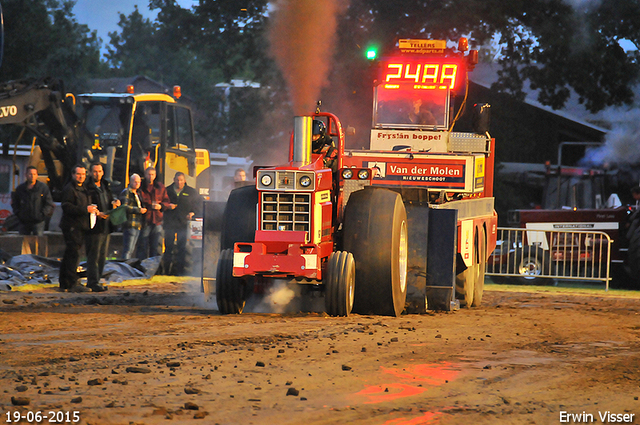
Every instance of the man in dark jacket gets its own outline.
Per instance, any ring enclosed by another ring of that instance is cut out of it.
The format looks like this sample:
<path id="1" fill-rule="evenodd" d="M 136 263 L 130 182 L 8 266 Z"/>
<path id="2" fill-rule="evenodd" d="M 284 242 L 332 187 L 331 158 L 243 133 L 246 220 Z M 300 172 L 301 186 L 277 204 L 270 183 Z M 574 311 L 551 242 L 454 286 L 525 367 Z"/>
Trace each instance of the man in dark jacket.
<path id="1" fill-rule="evenodd" d="M 108 212 L 114 208 L 120 206 L 120 201 L 114 198 L 107 180 L 103 179 L 104 173 L 103 167 L 101 163 L 93 163 L 90 168 L 90 176 L 85 185 L 89 193 L 92 204 L 96 205 L 99 212 L 96 218 L 96 223 L 86 234 L 86 240 L 85 244 L 87 255 L 87 287 L 94 292 L 102 292 L 107 290 L 107 287 L 100 284 L 101 277 L 104 270 L 110 239 L 110 234 L 113 230 L 109 218 Z"/>
<path id="2" fill-rule="evenodd" d="M 22 235 L 32 235 L 43 236 L 45 225 L 45 220 L 53 215 L 54 205 L 50 191 L 46 184 L 37 180 L 38 174 L 36 167 L 32 166 L 28 166 L 26 170 L 26 181 L 18 186 L 12 196 L 12 209 L 19 221 L 19 233 Z"/>
<path id="3" fill-rule="evenodd" d="M 84 185 L 86 177 L 86 168 L 80 164 L 74 167 L 71 176 L 72 180 L 63 188 L 61 205 L 63 213 L 60 224 L 66 246 L 60 268 L 59 282 L 61 291 L 80 292 L 90 291 L 79 283 L 77 271 L 80 251 L 84 242 L 85 234 L 90 228 L 90 215 L 99 213 L 97 207 L 91 204 L 90 196 Z"/>
<path id="4" fill-rule="evenodd" d="M 162 254 L 161 248 L 164 234 L 163 229 L 163 212 L 170 208 L 168 195 L 164 184 L 156 180 L 156 171 L 154 167 L 148 167 L 145 171 L 145 180 L 139 192 L 142 199 L 143 207 L 148 209 L 144 216 L 145 223 L 141 231 L 138 252 L 138 258 L 141 259 L 158 256 Z"/>
<path id="5" fill-rule="evenodd" d="M 188 240 L 188 229 L 189 223 L 200 211 L 202 200 L 196 190 L 186 184 L 186 178 L 183 172 L 176 172 L 173 183 L 166 189 L 170 200 L 170 209 L 165 212 L 164 219 L 165 243 L 165 251 L 163 259 L 163 269 L 165 274 L 178 275 L 184 274 L 185 270 L 189 269 L 191 262 L 191 245 Z"/>

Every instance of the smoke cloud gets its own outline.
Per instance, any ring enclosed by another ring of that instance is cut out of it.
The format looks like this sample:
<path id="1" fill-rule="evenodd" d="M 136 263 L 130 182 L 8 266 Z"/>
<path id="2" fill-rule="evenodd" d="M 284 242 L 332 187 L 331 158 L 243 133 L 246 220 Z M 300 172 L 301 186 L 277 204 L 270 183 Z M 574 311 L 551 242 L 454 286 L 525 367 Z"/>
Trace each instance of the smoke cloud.
<path id="1" fill-rule="evenodd" d="M 640 112 L 636 109 L 624 112 L 617 109 L 613 111 L 603 114 L 612 125 L 612 129 L 606 134 L 604 143 L 602 147 L 588 151 L 583 163 L 592 165 L 601 166 L 607 163 L 623 166 L 634 165 L 640 163 L 640 151 L 637 146 L 640 146 Z"/>
<path id="2" fill-rule="evenodd" d="M 324 312 L 324 297 L 319 297 L 308 291 L 303 290 L 303 286 L 294 282 L 290 282 L 284 279 L 273 279 L 270 285 L 265 289 L 263 294 L 252 294 L 247 301 L 245 308 L 245 312 L 262 313 L 269 313 L 282 314 L 304 312 Z"/>
<path id="3" fill-rule="evenodd" d="M 640 162 L 640 151 L 637 149 L 640 144 L 640 121 L 634 121 L 626 124 L 618 126 L 611 131 L 606 137 L 605 150 L 605 160 L 619 164 L 636 164 Z"/>
<path id="4" fill-rule="evenodd" d="M 257 313 L 285 313 L 289 312 L 300 311 L 299 304 L 299 288 L 296 286 L 289 286 L 285 280 L 275 280 L 272 285 L 266 290 L 264 295 L 257 300 L 252 301 L 259 301 L 254 306 L 252 302 L 247 302 L 247 309 Z"/>
<path id="5" fill-rule="evenodd" d="M 299 115 L 307 114 L 313 111 L 322 88 L 326 83 L 332 60 L 333 47 L 336 35 L 338 0 L 275 0 L 271 5 L 273 9 L 271 25 L 269 29 L 269 38 L 272 55 L 276 61 L 285 79 L 293 107 L 294 114 Z"/>
<path id="6" fill-rule="evenodd" d="M 620 168 L 627 168 L 640 163 L 640 151 L 638 147 L 640 143 L 640 113 L 635 109 L 627 111 L 617 108 L 600 114 L 602 119 L 611 123 L 613 128 L 607 133 L 603 146 L 596 149 L 588 149 L 580 165 L 593 166 L 615 165 Z M 593 11 L 601 6 L 604 0 L 563 0 L 564 3 L 572 7 L 576 16 L 575 40 L 574 47 L 583 49 L 591 48 L 590 43 L 593 37 L 593 30 L 587 26 L 582 15 Z"/>
<path id="7" fill-rule="evenodd" d="M 564 0 L 564 3 L 570 6 L 576 10 L 594 9 L 600 6 L 603 0 Z"/>
<path id="8" fill-rule="evenodd" d="M 592 27 L 585 18 L 585 15 L 597 9 L 601 4 L 603 0 L 564 0 L 562 1 L 574 10 L 573 29 L 574 33 L 572 46 L 575 51 L 589 51 L 592 47 L 594 40 L 593 28 Z"/>

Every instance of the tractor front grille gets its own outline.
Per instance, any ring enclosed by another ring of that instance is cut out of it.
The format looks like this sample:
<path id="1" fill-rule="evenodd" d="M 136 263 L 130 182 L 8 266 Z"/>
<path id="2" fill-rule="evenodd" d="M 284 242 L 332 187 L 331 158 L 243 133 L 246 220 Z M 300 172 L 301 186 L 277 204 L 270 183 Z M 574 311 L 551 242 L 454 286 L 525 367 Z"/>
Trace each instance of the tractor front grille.
<path id="1" fill-rule="evenodd" d="M 262 205 L 261 230 L 296 231 L 310 231 L 311 209 L 311 193 L 283 193 L 263 192 L 261 198 Z"/>

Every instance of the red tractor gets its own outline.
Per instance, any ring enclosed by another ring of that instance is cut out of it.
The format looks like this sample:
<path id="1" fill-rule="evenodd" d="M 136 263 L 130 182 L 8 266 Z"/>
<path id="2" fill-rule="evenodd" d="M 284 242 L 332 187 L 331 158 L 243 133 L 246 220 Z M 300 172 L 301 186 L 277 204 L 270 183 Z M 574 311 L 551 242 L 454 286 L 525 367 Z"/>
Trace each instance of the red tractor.
<path id="1" fill-rule="evenodd" d="M 216 301 L 222 314 L 241 313 L 255 282 L 264 283 L 276 278 L 289 279 L 324 290 L 326 311 L 331 315 L 346 316 L 352 312 L 398 316 L 404 311 L 423 311 L 427 308 L 449 310 L 460 304 L 470 306 L 481 304 L 486 258 L 495 245 L 497 219 L 492 199 L 494 141 L 486 132 L 488 105 L 479 106 L 476 122 L 482 123 L 475 133 L 452 133 L 455 106 L 460 110 L 466 98 L 454 105 L 454 99 L 465 91 L 466 73 L 477 62 L 477 51 L 465 56 L 464 42 L 456 50 L 437 40 L 400 40 L 399 53 L 380 61 L 381 76 L 375 88 L 373 125 L 370 150 L 346 151 L 343 126 L 335 115 L 318 111 L 310 115 L 295 117 L 288 164 L 256 170 L 256 185 L 232 190 L 222 218 L 221 251 L 216 272 Z M 212 278 L 205 271 L 202 289 L 212 293 Z M 205 208 L 205 233 L 209 227 Z"/>

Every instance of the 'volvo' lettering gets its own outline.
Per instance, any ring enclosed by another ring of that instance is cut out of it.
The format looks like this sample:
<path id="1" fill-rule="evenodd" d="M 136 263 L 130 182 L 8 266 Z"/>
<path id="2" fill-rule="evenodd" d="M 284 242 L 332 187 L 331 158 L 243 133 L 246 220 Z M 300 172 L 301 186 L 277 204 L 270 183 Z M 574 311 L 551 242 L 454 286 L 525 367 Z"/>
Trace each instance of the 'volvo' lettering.
<path id="1" fill-rule="evenodd" d="M 3 118 L 11 116 L 16 116 L 18 112 L 16 106 L 14 105 L 10 105 L 8 106 L 4 106 L 0 107 L 0 118 Z"/>

